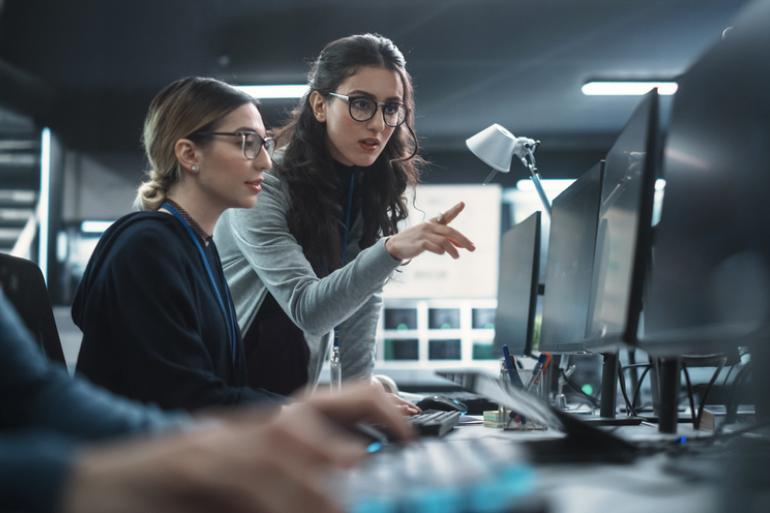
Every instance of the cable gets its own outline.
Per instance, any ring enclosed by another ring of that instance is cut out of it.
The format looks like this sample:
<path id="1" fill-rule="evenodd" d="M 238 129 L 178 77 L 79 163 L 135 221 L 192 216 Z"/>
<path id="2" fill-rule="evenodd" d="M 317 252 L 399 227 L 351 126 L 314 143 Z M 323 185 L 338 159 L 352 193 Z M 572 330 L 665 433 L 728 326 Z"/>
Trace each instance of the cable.
<path id="1" fill-rule="evenodd" d="M 627 350 L 627 354 L 629 365 L 626 366 L 626 369 L 631 369 L 630 375 L 631 383 L 631 388 L 633 389 L 637 387 L 639 382 L 639 377 L 636 368 L 636 349 L 631 348 Z M 632 407 L 636 407 L 635 406 L 632 402 Z"/>
<path id="2" fill-rule="evenodd" d="M 714 384 L 725 365 L 727 361 L 726 356 L 719 364 L 717 368 L 703 393 L 699 406 L 697 415 L 697 419 L 695 423 L 695 429 L 698 430 L 700 426 L 707 398 Z"/>
<path id="3" fill-rule="evenodd" d="M 650 363 L 633 363 L 620 368 L 620 373 L 619 378 L 621 382 L 621 388 L 629 415 L 638 416 L 638 411 L 636 410 L 637 396 L 640 391 L 643 382 L 646 375 L 649 371 L 650 367 Z M 643 367 L 645 368 L 640 379 L 638 377 L 636 384 L 632 384 L 632 398 L 629 402 L 627 391 L 623 385 L 625 384 L 624 373 L 626 370 L 638 368 L 639 367 Z"/>
<path id="4" fill-rule="evenodd" d="M 626 405 L 626 412 L 629 412 L 630 406 L 630 402 L 628 398 L 626 389 L 625 384 L 625 380 L 624 369 L 622 365 L 618 365 L 616 369 L 618 384 L 620 388 L 624 401 Z"/>
<path id="5" fill-rule="evenodd" d="M 633 406 L 628 397 L 626 387 L 624 371 L 623 367 L 618 366 L 617 369 L 621 392 L 623 396 L 626 406 L 627 416 L 637 416 L 636 412 L 633 407 Z"/>
<path id="6" fill-rule="evenodd" d="M 696 422 L 696 418 L 693 391 L 689 373 L 686 364 L 682 361 L 682 370 L 685 376 L 688 394 L 691 411 L 691 420 L 693 429 L 697 430 Z"/>
<path id="7" fill-rule="evenodd" d="M 723 387 L 726 386 L 732 373 L 736 366 L 740 365 L 738 364 L 731 364 L 729 368 L 722 385 Z"/>
<path id="8" fill-rule="evenodd" d="M 590 401 L 591 405 L 595 408 L 599 407 L 599 401 L 594 397 L 586 393 L 568 376 L 566 376 L 564 370 L 560 368 L 560 372 L 565 381 L 566 384 L 576 392 Z"/>
<path id="9" fill-rule="evenodd" d="M 634 390 L 631 403 L 635 412 L 636 408 L 637 401 L 640 397 L 640 393 L 645 378 L 652 368 L 652 365 L 646 363 L 646 367 L 641 376 L 637 386 Z"/>

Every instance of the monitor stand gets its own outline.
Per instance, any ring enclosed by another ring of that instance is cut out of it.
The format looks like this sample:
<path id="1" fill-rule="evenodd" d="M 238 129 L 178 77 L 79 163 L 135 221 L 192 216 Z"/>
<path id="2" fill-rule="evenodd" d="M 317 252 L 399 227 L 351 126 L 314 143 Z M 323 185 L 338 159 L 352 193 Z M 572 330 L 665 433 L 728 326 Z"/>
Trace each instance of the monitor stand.
<path id="1" fill-rule="evenodd" d="M 660 410 L 658 428 L 659 432 L 669 434 L 676 434 L 678 426 L 678 400 L 680 380 L 680 373 L 681 363 L 678 358 L 659 358 L 657 367 L 659 384 L 660 401 L 659 406 Z"/>
<path id="2" fill-rule="evenodd" d="M 610 352 L 608 353 L 602 353 L 603 361 L 602 370 L 601 395 L 599 415 L 592 414 L 594 413 L 570 411 L 562 406 L 559 408 L 575 416 L 585 423 L 597 426 L 628 426 L 641 424 L 645 419 L 638 417 L 633 417 L 627 416 L 617 417 L 616 405 L 617 393 L 619 360 L 617 352 Z"/>
<path id="3" fill-rule="evenodd" d="M 603 359 L 599 416 L 585 415 L 578 416 L 583 422 L 594 425 L 603 426 L 617 426 L 640 425 L 643 419 L 639 417 L 616 417 L 616 410 L 619 361 L 619 357 L 617 352 L 607 352 L 602 354 Z"/>

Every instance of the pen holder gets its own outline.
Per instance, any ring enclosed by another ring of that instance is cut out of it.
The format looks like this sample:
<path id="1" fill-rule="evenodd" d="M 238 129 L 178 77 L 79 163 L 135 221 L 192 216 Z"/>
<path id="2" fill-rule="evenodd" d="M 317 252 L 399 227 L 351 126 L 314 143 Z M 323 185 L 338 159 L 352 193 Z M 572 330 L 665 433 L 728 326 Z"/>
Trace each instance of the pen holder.
<path id="1" fill-rule="evenodd" d="M 538 397 L 544 397 L 543 375 L 542 375 L 533 382 L 529 389 L 527 389 L 528 393 L 532 394 Z M 531 368 L 526 370 L 520 370 L 519 373 L 525 386 L 531 381 L 532 373 Z"/>

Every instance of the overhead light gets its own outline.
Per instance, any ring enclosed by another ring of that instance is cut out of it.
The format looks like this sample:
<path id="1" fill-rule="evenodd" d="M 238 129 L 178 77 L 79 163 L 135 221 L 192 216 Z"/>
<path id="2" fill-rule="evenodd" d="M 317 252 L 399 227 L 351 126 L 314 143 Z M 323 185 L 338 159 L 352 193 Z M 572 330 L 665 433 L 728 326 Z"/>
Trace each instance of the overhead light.
<path id="1" fill-rule="evenodd" d="M 107 230 L 113 223 L 115 221 L 105 221 L 87 220 L 81 222 L 80 230 L 82 233 L 93 234 L 100 234 Z"/>
<path id="2" fill-rule="evenodd" d="M 309 88 L 306 84 L 297 85 L 287 84 L 285 85 L 244 85 L 234 86 L 238 89 L 258 99 L 300 98 L 304 96 L 308 92 Z"/>
<path id="3" fill-rule="evenodd" d="M 670 81 L 591 81 L 583 85 L 581 89 L 583 94 L 591 96 L 597 95 L 616 96 L 639 96 L 645 94 L 654 88 L 658 88 L 658 94 L 663 95 L 672 95 L 676 93 L 678 89 L 678 82 Z"/>
<path id="4" fill-rule="evenodd" d="M 543 189 L 551 196 L 557 196 L 575 182 L 575 179 L 542 179 L 541 182 Z M 527 193 L 536 192 L 536 189 L 533 182 L 529 179 L 524 179 L 516 181 L 516 188 L 518 191 Z"/>

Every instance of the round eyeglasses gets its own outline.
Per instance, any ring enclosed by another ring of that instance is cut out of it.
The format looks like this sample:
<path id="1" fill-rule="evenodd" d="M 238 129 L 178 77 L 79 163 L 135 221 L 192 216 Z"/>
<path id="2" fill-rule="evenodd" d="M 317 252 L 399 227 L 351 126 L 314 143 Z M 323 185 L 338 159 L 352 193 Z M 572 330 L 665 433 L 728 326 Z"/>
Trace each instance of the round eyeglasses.
<path id="1" fill-rule="evenodd" d="M 348 104 L 350 117 L 356 121 L 363 122 L 368 121 L 373 118 L 380 106 L 383 118 L 385 124 L 390 127 L 398 127 L 405 121 L 407 113 L 407 108 L 399 101 L 395 101 L 391 100 L 383 102 L 379 102 L 367 96 L 349 96 L 337 93 L 329 92 L 330 96 L 346 101 Z"/>
<path id="2" fill-rule="evenodd" d="M 271 137 L 262 137 L 254 131 L 245 131 L 227 132 L 222 132 L 210 131 L 198 132 L 192 135 L 205 137 L 216 136 L 236 136 L 241 138 L 241 145 L 243 154 L 246 159 L 251 160 L 255 160 L 264 146 L 269 157 L 272 158 L 275 147 L 275 140 Z"/>

